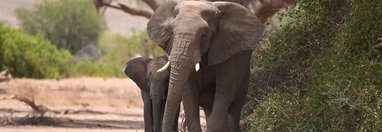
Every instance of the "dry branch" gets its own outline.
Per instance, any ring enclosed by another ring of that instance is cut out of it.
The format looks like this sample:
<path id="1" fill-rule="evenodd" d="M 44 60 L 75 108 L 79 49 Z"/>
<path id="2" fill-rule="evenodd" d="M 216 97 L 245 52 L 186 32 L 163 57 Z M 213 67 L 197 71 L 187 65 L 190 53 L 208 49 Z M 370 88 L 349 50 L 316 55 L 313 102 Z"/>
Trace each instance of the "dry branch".
<path id="1" fill-rule="evenodd" d="M 254 114 L 256 113 L 253 113 L 251 114 L 244 119 L 240 120 L 240 126 L 242 127 L 246 126 L 250 123 L 251 119 L 254 119 L 256 115 Z"/>
<path id="2" fill-rule="evenodd" d="M 13 95 L 9 98 L 13 99 L 23 102 L 30 106 L 34 111 L 40 114 L 40 116 L 43 116 L 46 112 L 51 111 L 48 108 L 42 105 L 36 105 L 34 100 L 32 99 L 27 98 L 19 95 Z"/>
<path id="3" fill-rule="evenodd" d="M 8 70 L 3 70 L 5 71 L 0 72 L 0 82 L 10 81 L 12 78 L 12 76 Z"/>
<path id="4" fill-rule="evenodd" d="M 129 14 L 137 16 L 142 16 L 148 19 L 152 16 L 152 13 L 148 11 L 136 9 L 130 7 L 124 4 L 118 3 L 118 5 L 113 5 L 111 4 L 112 0 L 107 1 L 101 0 L 94 0 L 94 5 L 95 5 L 98 12 L 100 12 L 100 8 L 103 7 L 108 7 L 113 8 L 119 10 L 121 10 Z M 143 2 L 149 6 L 152 10 L 154 10 L 159 7 L 158 6 L 157 2 L 154 0 L 143 0 Z"/>
<path id="5" fill-rule="evenodd" d="M 378 44 L 374 45 L 373 48 L 378 49 L 382 49 L 382 37 L 380 38 L 378 38 Z"/>
<path id="6" fill-rule="evenodd" d="M 143 0 L 143 2 L 147 4 L 152 10 L 156 10 L 157 9 L 159 5 L 158 4 L 155 0 Z"/>
<path id="7" fill-rule="evenodd" d="M 152 13 L 142 10 L 139 10 L 128 7 L 123 4 L 119 4 L 119 5 L 121 9 L 122 10 L 127 13 L 132 14 L 130 15 L 143 16 L 147 18 L 150 19 L 150 18 L 152 15 Z"/>

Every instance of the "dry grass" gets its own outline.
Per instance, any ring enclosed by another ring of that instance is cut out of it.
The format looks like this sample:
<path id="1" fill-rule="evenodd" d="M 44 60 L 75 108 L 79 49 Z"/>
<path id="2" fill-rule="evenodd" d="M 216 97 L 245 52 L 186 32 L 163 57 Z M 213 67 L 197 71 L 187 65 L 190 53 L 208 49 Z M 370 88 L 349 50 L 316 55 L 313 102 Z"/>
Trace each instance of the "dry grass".
<path id="1" fill-rule="evenodd" d="M 143 130 L 143 118 L 142 103 L 139 90 L 133 82 L 127 79 L 111 78 L 90 78 L 83 77 L 78 78 L 55 80 L 16 79 L 6 82 L 0 83 L 0 127 L 13 127 L 18 128 L 27 125 L 38 126 L 42 129 L 47 129 L 44 127 L 84 128 L 87 129 L 114 129 Z"/>

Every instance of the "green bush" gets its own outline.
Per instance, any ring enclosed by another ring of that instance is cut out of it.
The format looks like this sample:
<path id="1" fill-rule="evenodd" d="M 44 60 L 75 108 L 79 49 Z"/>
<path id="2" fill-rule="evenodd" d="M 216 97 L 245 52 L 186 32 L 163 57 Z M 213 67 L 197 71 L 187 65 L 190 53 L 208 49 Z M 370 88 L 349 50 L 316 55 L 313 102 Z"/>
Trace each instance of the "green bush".
<path id="1" fill-rule="evenodd" d="M 71 77 L 86 76 L 108 77 L 123 77 L 124 73 L 123 74 L 122 66 L 119 68 L 115 67 L 115 65 L 111 64 L 104 63 L 98 62 L 92 62 L 88 60 L 83 60 L 78 62 L 77 62 L 74 64 L 69 68 L 68 69 L 66 74 Z"/>
<path id="2" fill-rule="evenodd" d="M 98 37 L 104 30 L 106 26 L 103 17 L 98 14 L 91 0 L 44 0 L 44 1 L 36 5 L 31 9 L 25 9 L 21 8 L 16 10 L 17 18 L 20 21 L 22 29 L 26 31 L 31 34 L 41 34 L 45 38 L 49 40 L 60 48 L 68 49 L 73 53 L 84 47 L 89 44 L 95 44 Z"/>
<path id="3" fill-rule="evenodd" d="M 263 50 L 254 54 L 253 60 L 250 92 L 249 97 L 251 101 L 246 104 L 244 115 L 252 113 L 256 116 L 245 129 L 252 131 L 382 131 L 382 60 L 381 53 L 372 48 L 378 37 L 382 37 L 382 0 L 373 0 L 366 2 L 355 0 L 338 0 L 334 1 L 320 0 L 300 0 L 296 9 L 284 14 L 293 19 L 284 25 L 282 29 L 268 39 L 263 46 Z"/>
<path id="4" fill-rule="evenodd" d="M 40 36 L 32 36 L 25 33 L 24 32 L 7 27 L 4 24 L 0 23 L 0 70 L 8 69 L 12 74 L 13 76 L 18 77 L 48 78 L 56 77 L 62 74 L 66 71 L 66 66 L 71 59 L 70 53 L 64 50 L 59 50 L 52 44 L 47 40 L 44 39 Z"/>
<path id="5" fill-rule="evenodd" d="M 153 44 L 153 42 L 149 40 L 146 31 L 140 31 L 142 32 L 137 32 L 132 35 L 128 37 L 123 36 L 119 35 L 108 34 L 106 33 L 100 36 L 98 45 L 96 46 L 100 49 L 103 56 L 99 60 L 95 62 L 85 61 L 87 60 L 80 61 L 75 63 L 69 68 L 67 72 L 68 76 L 90 76 L 113 77 L 126 77 L 123 71 L 123 69 L 128 61 L 133 57 L 139 54 L 143 56 L 158 56 L 163 55 L 166 53 L 157 46 Z M 144 46 L 148 46 L 145 49 Z"/>
<path id="6" fill-rule="evenodd" d="M 133 57 L 139 54 L 143 56 L 158 56 L 166 54 L 163 50 L 156 45 L 148 38 L 147 33 L 146 31 L 141 31 L 135 33 L 128 37 L 123 36 L 119 35 L 106 34 L 102 35 L 99 39 L 98 47 L 105 56 L 101 58 L 101 61 L 108 63 L 126 64 L 128 60 L 129 60 Z"/>

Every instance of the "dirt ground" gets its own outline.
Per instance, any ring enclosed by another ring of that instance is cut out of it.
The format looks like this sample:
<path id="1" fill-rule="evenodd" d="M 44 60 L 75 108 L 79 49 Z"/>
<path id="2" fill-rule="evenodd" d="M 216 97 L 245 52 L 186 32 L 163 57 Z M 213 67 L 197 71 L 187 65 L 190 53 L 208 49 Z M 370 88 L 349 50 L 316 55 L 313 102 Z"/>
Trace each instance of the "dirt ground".
<path id="1" fill-rule="evenodd" d="M 130 79 L 110 78 L 90 78 L 82 77 L 80 78 L 75 78 L 56 80 L 14 79 L 8 82 L 0 82 L 0 128 L 1 132 L 8 131 L 33 132 L 52 131 L 66 131 L 98 131 L 143 131 L 143 105 L 141 99 L 140 92 L 136 85 Z M 25 97 L 29 99 L 34 100 L 36 105 L 42 105 L 49 109 L 43 116 L 37 113 L 27 104 L 18 100 L 12 99 L 15 95 Z"/>
<path id="2" fill-rule="evenodd" d="M 143 104 L 140 91 L 134 82 L 128 79 L 116 78 L 97 78 L 81 77 L 79 78 L 41 80 L 35 79 L 13 79 L 7 82 L 0 82 L 0 132 L 7 132 L 71 132 L 84 131 L 101 132 L 105 131 L 112 132 L 117 132 L 121 131 L 128 132 L 140 132 L 144 131 L 143 111 Z M 26 103 L 13 97 L 21 97 L 33 100 L 36 107 L 45 108 L 46 113 L 39 113 Z M 201 110 L 201 119 L 203 131 L 206 128 L 204 115 Z M 184 123 L 184 115 L 182 110 L 179 121 L 179 127 Z"/>

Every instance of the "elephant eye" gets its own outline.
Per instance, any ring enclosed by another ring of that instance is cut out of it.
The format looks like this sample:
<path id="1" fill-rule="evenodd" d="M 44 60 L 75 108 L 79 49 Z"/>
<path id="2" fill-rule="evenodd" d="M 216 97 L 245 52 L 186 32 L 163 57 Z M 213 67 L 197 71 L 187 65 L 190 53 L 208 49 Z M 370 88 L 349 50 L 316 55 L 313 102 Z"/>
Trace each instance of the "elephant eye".
<path id="1" fill-rule="evenodd" d="M 209 31 L 207 26 L 206 28 L 202 28 L 200 32 L 201 32 L 201 37 L 203 38 L 207 37 Z"/>
<path id="2" fill-rule="evenodd" d="M 175 18 L 178 14 L 179 12 L 179 9 L 175 9 L 174 12 L 173 16 L 174 15 Z"/>
<path id="3" fill-rule="evenodd" d="M 204 38 L 208 35 L 206 34 L 202 34 L 201 37 Z"/>

